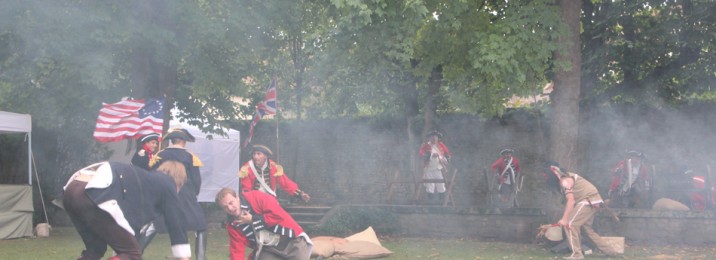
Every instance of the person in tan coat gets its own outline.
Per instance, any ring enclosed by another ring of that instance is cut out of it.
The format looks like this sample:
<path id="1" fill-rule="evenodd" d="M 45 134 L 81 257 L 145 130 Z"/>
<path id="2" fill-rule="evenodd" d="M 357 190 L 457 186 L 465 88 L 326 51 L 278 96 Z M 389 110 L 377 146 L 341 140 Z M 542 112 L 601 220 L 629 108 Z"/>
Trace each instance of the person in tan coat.
<path id="1" fill-rule="evenodd" d="M 563 227 L 567 235 L 566 239 L 573 254 L 562 259 L 585 259 L 581 247 L 580 235 L 582 231 L 593 242 L 596 247 L 604 253 L 610 256 L 617 255 L 616 249 L 593 230 L 592 225 L 595 215 L 600 208 L 604 207 L 604 202 L 601 197 L 597 188 L 590 182 L 581 176 L 559 167 L 558 163 L 554 162 L 548 162 L 545 169 L 548 178 L 547 183 L 550 188 L 558 190 L 565 196 L 566 200 L 563 214 L 557 223 Z"/>

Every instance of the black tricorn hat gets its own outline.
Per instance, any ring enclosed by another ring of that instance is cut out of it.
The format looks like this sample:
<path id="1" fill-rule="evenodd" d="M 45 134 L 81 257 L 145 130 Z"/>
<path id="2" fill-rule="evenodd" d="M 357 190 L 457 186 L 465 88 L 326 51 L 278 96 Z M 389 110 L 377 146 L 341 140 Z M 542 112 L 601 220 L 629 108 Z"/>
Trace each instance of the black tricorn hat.
<path id="1" fill-rule="evenodd" d="M 635 150 L 631 150 L 626 153 L 627 158 L 628 157 L 639 157 L 645 159 L 646 157 L 647 156 L 643 153 Z"/>
<path id="2" fill-rule="evenodd" d="M 145 135 L 139 139 L 139 143 L 144 143 L 153 140 L 158 140 L 160 139 L 160 135 L 156 133 L 152 133 Z"/>
<path id="3" fill-rule="evenodd" d="M 426 139 L 427 137 L 436 136 L 439 138 L 442 138 L 443 136 L 444 135 L 440 132 L 436 130 L 434 130 L 429 132 L 425 135 Z"/>
<path id="4" fill-rule="evenodd" d="M 170 130 L 170 132 L 163 138 L 170 140 L 176 138 L 181 139 L 188 142 L 195 142 L 195 138 L 185 129 L 181 128 L 177 128 Z"/>
<path id="5" fill-rule="evenodd" d="M 514 150 L 512 149 L 503 149 L 500 153 L 500 155 L 505 155 L 507 153 L 514 154 Z"/>
<path id="6" fill-rule="evenodd" d="M 272 152 L 267 146 L 263 145 L 253 145 L 252 150 L 252 155 L 254 151 L 255 152 L 261 152 L 265 154 L 266 156 L 270 157 L 272 156 Z"/>

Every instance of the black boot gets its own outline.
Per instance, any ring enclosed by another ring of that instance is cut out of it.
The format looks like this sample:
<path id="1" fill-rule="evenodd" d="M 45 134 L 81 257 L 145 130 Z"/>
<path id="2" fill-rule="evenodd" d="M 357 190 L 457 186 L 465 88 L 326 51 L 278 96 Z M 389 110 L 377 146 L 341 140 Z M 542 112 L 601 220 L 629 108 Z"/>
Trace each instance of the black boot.
<path id="1" fill-rule="evenodd" d="M 207 236 L 206 231 L 198 231 L 196 234 L 195 247 L 195 251 L 196 259 L 199 260 L 206 260 L 206 254 Z"/>

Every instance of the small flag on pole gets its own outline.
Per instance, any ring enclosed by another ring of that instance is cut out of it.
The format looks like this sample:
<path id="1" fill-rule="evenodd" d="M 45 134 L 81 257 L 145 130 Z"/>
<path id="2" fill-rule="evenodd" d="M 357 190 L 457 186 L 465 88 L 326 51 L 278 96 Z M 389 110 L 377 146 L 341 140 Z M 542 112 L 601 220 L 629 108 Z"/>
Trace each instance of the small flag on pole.
<path id="1" fill-rule="evenodd" d="M 163 99 L 148 99 L 146 101 L 142 99 L 135 100 L 127 99 L 116 103 L 108 104 L 104 104 L 99 113 L 94 134 L 95 140 L 99 142 L 113 142 L 125 139 L 135 139 L 147 134 L 154 133 L 161 134 L 163 122 Z"/>
<path id="2" fill-rule="evenodd" d="M 276 85 L 276 81 L 274 78 L 269 85 L 267 91 L 265 95 L 265 99 L 257 104 L 250 127 L 249 131 L 248 136 L 244 142 L 243 147 L 246 147 L 251 141 L 253 134 L 255 126 L 261 118 L 266 115 L 272 115 L 276 114 L 277 110 L 276 100 L 277 94 Z"/>

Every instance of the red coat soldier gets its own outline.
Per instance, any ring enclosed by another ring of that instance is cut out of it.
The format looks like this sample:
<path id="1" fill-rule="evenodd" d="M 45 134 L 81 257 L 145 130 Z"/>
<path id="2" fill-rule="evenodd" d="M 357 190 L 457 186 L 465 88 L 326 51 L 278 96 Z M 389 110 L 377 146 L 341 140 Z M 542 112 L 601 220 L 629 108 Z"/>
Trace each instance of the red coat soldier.
<path id="1" fill-rule="evenodd" d="M 242 193 L 240 198 L 234 190 L 228 188 L 224 188 L 216 194 L 216 203 L 224 209 L 227 214 L 226 228 L 229 234 L 230 260 L 245 259 L 245 251 L 247 247 L 254 249 L 249 259 L 289 259 L 308 260 L 311 254 L 312 244 L 311 240 L 299 225 L 279 204 L 275 197 L 265 193 L 253 190 Z"/>
<path id="2" fill-rule="evenodd" d="M 275 197 L 277 188 L 281 188 L 285 192 L 291 196 L 298 196 L 306 202 L 310 200 L 310 196 L 298 188 L 300 187 L 286 175 L 282 166 L 269 158 L 273 154 L 269 148 L 263 145 L 253 145 L 252 159 L 245 163 L 240 169 L 238 174 L 240 179 L 240 190 L 244 192 L 252 190 L 259 190 L 269 194 Z"/>
<path id="3" fill-rule="evenodd" d="M 445 144 L 439 140 L 442 136 L 442 133 L 435 131 L 431 131 L 426 135 L 427 141 L 421 145 L 418 156 L 423 159 L 423 179 L 444 179 L 443 171 L 447 170 L 447 166 L 452 154 Z M 440 197 L 443 197 L 446 190 L 445 183 L 424 183 L 425 188 L 429 198 L 433 200 L 436 194 Z"/>
<path id="4" fill-rule="evenodd" d="M 648 193 L 651 188 L 651 180 L 650 176 L 651 166 L 645 162 L 646 157 L 643 153 L 636 151 L 630 151 L 626 153 L 626 158 L 618 163 L 612 171 L 613 177 L 608 194 L 611 200 L 610 205 L 614 207 L 627 207 L 632 208 L 641 206 L 641 205 L 649 202 L 647 197 Z"/>

